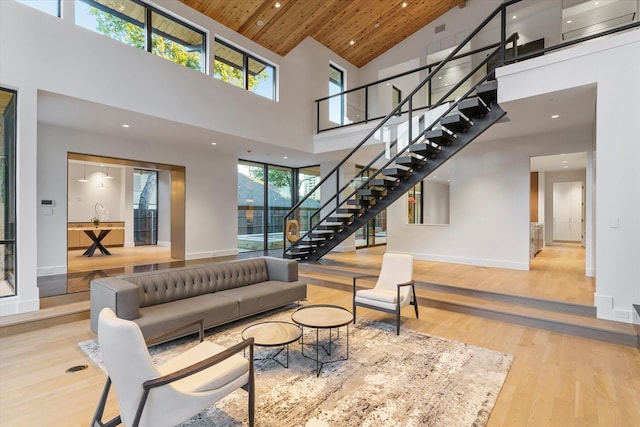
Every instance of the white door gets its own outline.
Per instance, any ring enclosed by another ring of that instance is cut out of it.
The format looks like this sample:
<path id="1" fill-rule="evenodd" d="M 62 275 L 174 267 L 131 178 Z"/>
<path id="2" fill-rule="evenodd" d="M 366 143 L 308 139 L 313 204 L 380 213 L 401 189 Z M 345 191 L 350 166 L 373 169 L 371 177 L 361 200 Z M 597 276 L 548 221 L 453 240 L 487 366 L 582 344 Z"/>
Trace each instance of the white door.
<path id="1" fill-rule="evenodd" d="M 579 242 L 582 240 L 583 198 L 582 182 L 561 182 L 553 184 L 553 240 L 562 241 L 574 241 Z"/>

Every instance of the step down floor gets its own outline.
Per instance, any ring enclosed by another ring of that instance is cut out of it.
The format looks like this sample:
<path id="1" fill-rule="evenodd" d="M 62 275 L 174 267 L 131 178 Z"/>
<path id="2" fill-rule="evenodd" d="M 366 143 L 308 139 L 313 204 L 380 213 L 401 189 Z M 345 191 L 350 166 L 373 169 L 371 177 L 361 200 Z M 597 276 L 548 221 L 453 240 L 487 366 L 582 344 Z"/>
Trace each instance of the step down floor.
<path id="1" fill-rule="evenodd" d="M 595 307 L 558 301 L 512 295 L 447 285 L 416 281 L 416 291 L 420 307 L 428 307 L 540 329 L 616 344 L 640 348 L 640 337 L 633 324 L 597 319 Z M 340 289 L 351 292 L 354 272 L 310 264 L 300 265 L 300 278 L 308 283 Z M 375 286 L 375 278 L 371 281 L 359 280 L 358 287 L 366 288 Z"/>

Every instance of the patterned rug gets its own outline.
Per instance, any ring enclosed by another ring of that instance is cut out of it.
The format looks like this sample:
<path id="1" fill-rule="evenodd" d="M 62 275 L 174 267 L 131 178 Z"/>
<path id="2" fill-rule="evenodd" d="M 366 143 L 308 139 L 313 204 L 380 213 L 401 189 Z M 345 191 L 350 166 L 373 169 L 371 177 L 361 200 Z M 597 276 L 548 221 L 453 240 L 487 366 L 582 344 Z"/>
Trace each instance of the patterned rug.
<path id="1" fill-rule="evenodd" d="M 349 326 L 349 347 L 348 360 L 325 365 L 316 378 L 316 362 L 303 356 L 299 342 L 290 345 L 288 370 L 272 360 L 256 360 L 256 425 L 261 427 L 396 426 L 485 426 L 513 360 L 513 356 L 460 342 L 439 338 L 405 329 L 397 337 L 395 326 L 358 317 L 357 324 Z M 200 414 L 180 425 L 186 427 L 222 426 L 226 427 L 247 425 L 247 393 L 238 390 L 219 401 Z M 259 321 L 270 320 L 289 320 L 293 309 L 289 308 L 231 324 L 226 327 L 209 331 L 206 339 L 228 347 L 237 343 L 244 328 Z M 197 339 L 187 337 L 150 348 L 154 362 L 160 364 L 175 354 L 197 344 Z M 99 367 L 103 366 L 97 340 L 79 342 L 80 347 Z M 332 348 L 331 357 L 337 359 L 346 356 L 346 327 L 340 330 L 338 344 Z M 314 354 L 315 350 L 307 344 L 315 341 L 315 331 L 305 327 L 305 355 Z M 274 354 L 272 348 L 256 347 L 255 359 Z M 321 330 L 320 341 L 328 344 L 328 334 Z M 284 363 L 286 359 L 283 351 L 277 358 Z M 321 358 L 329 356 L 320 348 Z"/>

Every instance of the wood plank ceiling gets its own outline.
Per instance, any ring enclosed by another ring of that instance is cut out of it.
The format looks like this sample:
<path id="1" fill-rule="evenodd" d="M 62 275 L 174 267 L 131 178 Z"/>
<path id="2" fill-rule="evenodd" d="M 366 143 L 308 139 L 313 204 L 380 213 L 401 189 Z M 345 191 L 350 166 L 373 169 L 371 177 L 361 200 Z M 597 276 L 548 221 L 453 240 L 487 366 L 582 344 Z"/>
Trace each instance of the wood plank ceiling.
<path id="1" fill-rule="evenodd" d="M 361 67 L 456 6 L 464 7 L 467 0 L 276 0 L 179 0 L 184 4 L 208 16 L 281 56 L 287 54 L 308 36 L 313 38 L 357 67 Z"/>

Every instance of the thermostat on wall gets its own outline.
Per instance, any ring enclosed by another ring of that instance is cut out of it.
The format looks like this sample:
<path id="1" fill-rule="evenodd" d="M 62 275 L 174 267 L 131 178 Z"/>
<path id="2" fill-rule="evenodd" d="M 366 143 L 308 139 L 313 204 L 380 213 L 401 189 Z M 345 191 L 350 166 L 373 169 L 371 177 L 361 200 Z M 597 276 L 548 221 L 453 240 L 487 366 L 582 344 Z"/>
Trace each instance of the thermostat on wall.
<path id="1" fill-rule="evenodd" d="M 45 199 L 41 200 L 41 206 L 50 207 L 56 206 L 55 205 L 55 200 L 48 199 Z"/>

